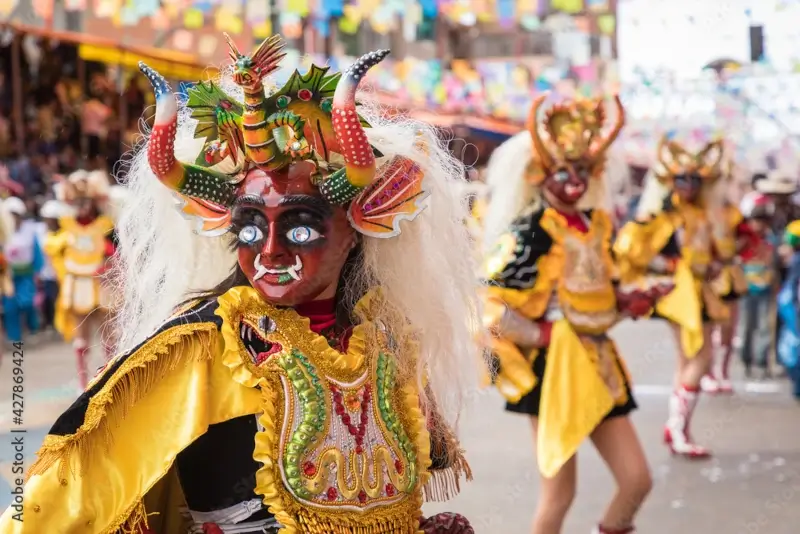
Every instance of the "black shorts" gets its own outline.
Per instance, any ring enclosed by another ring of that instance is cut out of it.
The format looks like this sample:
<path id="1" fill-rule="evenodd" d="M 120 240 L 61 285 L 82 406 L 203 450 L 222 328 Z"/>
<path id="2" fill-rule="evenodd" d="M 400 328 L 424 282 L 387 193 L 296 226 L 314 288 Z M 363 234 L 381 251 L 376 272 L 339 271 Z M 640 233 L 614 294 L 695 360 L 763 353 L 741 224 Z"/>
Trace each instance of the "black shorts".
<path id="1" fill-rule="evenodd" d="M 540 355 L 533 361 L 533 372 L 537 379 L 537 383 L 533 390 L 521 398 L 518 403 L 507 403 L 506 410 L 510 412 L 524 414 L 531 416 L 538 417 L 539 413 L 541 396 L 542 384 L 546 366 L 546 355 Z M 623 367 L 617 358 L 617 364 L 622 377 L 627 395 L 627 400 L 625 404 L 621 405 L 615 405 L 609 413 L 605 416 L 603 420 L 607 420 L 617 417 L 626 416 L 639 407 L 638 406 L 633 396 L 627 376 Z"/>

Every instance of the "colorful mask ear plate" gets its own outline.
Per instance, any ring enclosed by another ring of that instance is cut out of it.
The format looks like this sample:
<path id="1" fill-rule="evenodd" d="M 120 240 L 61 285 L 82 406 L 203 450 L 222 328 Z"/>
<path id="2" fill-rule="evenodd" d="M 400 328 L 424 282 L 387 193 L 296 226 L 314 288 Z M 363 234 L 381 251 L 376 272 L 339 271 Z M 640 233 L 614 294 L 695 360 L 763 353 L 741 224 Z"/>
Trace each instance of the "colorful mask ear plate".
<path id="1" fill-rule="evenodd" d="M 175 193 L 177 206 L 181 216 L 188 220 L 193 222 L 193 230 L 196 234 L 209 237 L 214 237 L 222 235 L 226 233 L 230 227 L 231 223 L 231 213 L 229 208 L 204 200 L 182 195 L 179 193 Z"/>
<path id="2" fill-rule="evenodd" d="M 370 237 L 381 238 L 391 238 L 401 233 L 400 222 L 404 220 L 413 221 L 425 207 L 424 201 L 431 192 L 423 188 L 424 172 L 416 163 L 404 157 L 395 157 L 378 171 L 378 178 L 363 190 L 359 196 L 351 203 L 348 214 L 351 225 L 360 233 Z"/>

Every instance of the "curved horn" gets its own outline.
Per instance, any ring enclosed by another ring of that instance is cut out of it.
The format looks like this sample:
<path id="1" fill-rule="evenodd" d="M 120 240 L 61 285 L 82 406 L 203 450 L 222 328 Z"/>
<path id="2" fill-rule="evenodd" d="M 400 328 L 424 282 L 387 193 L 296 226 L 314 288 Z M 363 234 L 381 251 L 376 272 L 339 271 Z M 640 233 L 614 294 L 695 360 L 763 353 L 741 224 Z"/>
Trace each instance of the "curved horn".
<path id="1" fill-rule="evenodd" d="M 347 179 L 353 186 L 364 187 L 370 184 L 374 178 L 376 169 L 376 163 L 372 148 L 365 133 L 355 108 L 355 94 L 359 83 L 369 69 L 383 60 L 391 52 L 387 50 L 379 50 L 362 56 L 359 60 L 345 71 L 335 90 L 332 106 L 332 123 L 334 132 L 339 141 L 345 161 Z"/>
<path id="2" fill-rule="evenodd" d="M 721 161 L 724 154 L 724 148 L 722 140 L 718 139 L 707 144 L 697 155 L 697 161 L 709 169 L 713 169 L 718 166 Z M 713 159 L 709 163 L 705 160 L 716 148 L 716 153 Z"/>
<path id="3" fill-rule="evenodd" d="M 620 98 L 619 95 L 615 95 L 614 99 L 617 110 L 617 115 L 616 122 L 612 130 L 605 136 L 597 147 L 593 152 L 594 156 L 602 155 L 610 146 L 618 136 L 625 124 L 625 111 Z M 598 125 L 598 127 L 602 127 L 602 125 Z"/>
<path id="4" fill-rule="evenodd" d="M 535 99 L 531 107 L 527 123 L 527 128 L 531 136 L 534 150 L 539 157 L 542 167 L 546 169 L 553 168 L 554 160 L 544 143 L 539 132 L 537 117 L 538 111 L 545 99 L 547 95 L 541 95 Z"/>
<path id="5" fill-rule="evenodd" d="M 177 100 L 166 80 L 154 70 L 140 61 L 139 68 L 148 78 L 153 86 L 156 98 L 156 110 L 154 122 L 147 148 L 147 155 L 150 168 L 160 182 L 170 189 L 185 195 L 217 204 L 221 206 L 228 206 L 233 196 L 233 186 L 225 175 L 194 165 L 183 164 L 173 155 L 178 124 L 177 113 Z"/>
<path id="6" fill-rule="evenodd" d="M 233 62 L 235 62 L 240 58 L 244 56 L 240 52 L 230 36 L 226 33 L 223 33 L 224 38 L 225 38 L 230 50 L 229 55 Z"/>

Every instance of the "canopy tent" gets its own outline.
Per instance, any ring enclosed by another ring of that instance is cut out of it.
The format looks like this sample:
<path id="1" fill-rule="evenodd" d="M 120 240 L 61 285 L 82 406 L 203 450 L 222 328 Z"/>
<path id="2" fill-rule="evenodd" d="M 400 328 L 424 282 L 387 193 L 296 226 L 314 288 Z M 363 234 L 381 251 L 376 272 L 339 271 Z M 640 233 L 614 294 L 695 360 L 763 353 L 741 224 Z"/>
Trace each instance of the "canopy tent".
<path id="1" fill-rule="evenodd" d="M 157 70 L 168 79 L 183 80 L 200 80 L 216 74 L 216 69 L 201 65 L 195 55 L 153 48 L 129 46 L 111 40 L 98 38 L 87 34 L 64 31 L 55 31 L 17 23 L 1 23 L 0 27 L 23 35 L 29 35 L 57 41 L 75 44 L 78 48 L 80 57 L 86 61 L 94 61 L 130 69 L 136 69 L 139 61 L 144 61 Z"/>

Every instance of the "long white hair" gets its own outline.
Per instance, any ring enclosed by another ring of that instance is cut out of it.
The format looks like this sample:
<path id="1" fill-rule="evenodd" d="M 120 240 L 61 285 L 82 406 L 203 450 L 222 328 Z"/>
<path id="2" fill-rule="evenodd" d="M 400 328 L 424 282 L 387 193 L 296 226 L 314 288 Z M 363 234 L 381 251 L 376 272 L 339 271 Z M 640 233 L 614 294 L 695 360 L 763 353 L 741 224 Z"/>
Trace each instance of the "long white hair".
<path id="1" fill-rule="evenodd" d="M 413 367 L 420 380 L 427 374 L 430 390 L 445 415 L 454 415 L 461 407 L 465 392 L 476 386 L 480 361 L 475 336 L 479 327 L 478 282 L 475 277 L 468 231 L 464 223 L 469 208 L 457 192 L 464 175 L 463 166 L 453 158 L 429 126 L 401 119 L 388 119 L 374 106 L 366 105 L 360 111 L 373 127 L 365 129 L 370 142 L 387 157 L 398 155 L 414 159 L 425 172 L 428 187 L 432 191 L 427 207 L 414 221 L 402 223 L 402 234 L 391 239 L 362 238 L 363 271 L 358 277 L 360 283 L 381 288 L 390 309 L 378 317 L 392 331 L 405 331 L 408 322 L 417 335 L 420 348 L 419 363 Z M 124 293 L 124 302 L 115 317 L 119 351 L 128 350 L 147 338 L 192 292 L 212 289 L 229 276 L 237 265 L 236 255 L 229 250 L 230 234 L 215 239 L 195 235 L 190 225 L 176 210 L 172 193 L 158 181 L 149 168 L 144 145 L 134 157 L 127 176 L 129 192 L 120 215 L 117 229 L 120 242 L 116 271 L 117 284 Z M 176 152 L 178 160 L 193 162 L 204 141 L 194 139 L 194 121 L 189 118 L 189 109 L 183 108 L 179 112 Z M 241 90 L 233 84 L 229 73 L 224 73 L 219 83 L 228 94 L 241 99 Z M 420 132 L 427 138 L 427 145 L 423 150 L 415 143 Z"/>
<path id="2" fill-rule="evenodd" d="M 487 166 L 486 175 L 486 184 L 488 188 L 488 203 L 483 217 L 482 250 L 484 254 L 488 253 L 501 235 L 505 232 L 516 217 L 527 207 L 536 201 L 539 193 L 526 180 L 526 166 L 533 156 L 531 135 L 527 130 L 515 135 L 500 145 L 492 154 Z"/>

